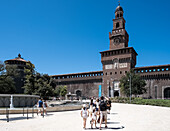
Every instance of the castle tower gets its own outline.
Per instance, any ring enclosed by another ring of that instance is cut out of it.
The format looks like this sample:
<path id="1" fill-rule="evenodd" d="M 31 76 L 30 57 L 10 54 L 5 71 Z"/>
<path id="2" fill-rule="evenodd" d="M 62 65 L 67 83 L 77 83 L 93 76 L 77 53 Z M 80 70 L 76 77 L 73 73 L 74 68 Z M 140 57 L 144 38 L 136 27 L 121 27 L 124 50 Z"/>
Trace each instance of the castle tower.
<path id="1" fill-rule="evenodd" d="M 21 88 L 24 86 L 24 67 L 26 67 L 26 63 L 29 61 L 24 60 L 21 56 L 20 54 L 17 55 L 19 56 L 13 59 L 7 60 L 6 59 L 5 63 L 7 71 L 8 74 L 8 69 L 10 69 L 10 67 L 15 67 L 16 71 L 17 69 L 17 73 L 18 73 L 16 78 L 14 79 L 16 88 L 16 92 L 17 94 L 20 93 L 24 93 L 24 89 Z"/>
<path id="2" fill-rule="evenodd" d="M 111 97 L 120 96 L 121 96 L 119 85 L 121 77 L 127 73 L 130 69 L 135 67 L 136 63 L 136 58 L 137 54 L 133 47 L 128 47 L 129 36 L 125 28 L 125 24 L 126 22 L 123 16 L 124 14 L 123 8 L 119 5 L 115 11 L 115 19 L 113 19 L 113 27 L 112 32 L 109 32 L 110 45 L 110 49 L 106 51 L 100 52 L 101 54 L 101 60 L 103 67 L 103 76 L 102 91 L 102 95 Z"/>
<path id="3" fill-rule="evenodd" d="M 113 19 L 113 28 L 112 32 L 113 33 L 109 32 L 110 46 L 110 50 L 114 49 L 118 49 L 128 47 L 129 36 L 125 29 L 125 24 L 126 22 L 123 17 L 123 9 L 120 5 L 116 8 L 115 15 L 115 19 Z"/>

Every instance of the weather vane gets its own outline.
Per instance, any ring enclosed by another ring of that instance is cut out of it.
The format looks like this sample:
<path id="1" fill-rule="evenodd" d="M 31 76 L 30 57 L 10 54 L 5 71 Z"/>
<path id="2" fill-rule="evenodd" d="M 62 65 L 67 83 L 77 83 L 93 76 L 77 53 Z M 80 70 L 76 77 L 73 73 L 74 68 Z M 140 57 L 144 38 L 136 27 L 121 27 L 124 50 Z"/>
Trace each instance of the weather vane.
<path id="1" fill-rule="evenodd" d="M 118 5 L 120 5 L 120 0 L 118 1 Z"/>

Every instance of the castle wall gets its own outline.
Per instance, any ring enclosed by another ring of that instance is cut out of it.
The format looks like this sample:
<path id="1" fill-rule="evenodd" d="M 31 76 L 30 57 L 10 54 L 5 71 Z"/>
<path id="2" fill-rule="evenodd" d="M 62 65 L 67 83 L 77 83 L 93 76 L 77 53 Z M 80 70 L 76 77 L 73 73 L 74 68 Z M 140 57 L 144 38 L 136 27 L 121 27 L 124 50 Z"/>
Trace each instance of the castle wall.
<path id="1" fill-rule="evenodd" d="M 81 97 L 89 98 L 95 96 L 93 97 L 98 97 L 99 95 L 99 86 L 102 85 L 102 78 L 103 74 L 102 71 L 99 71 L 95 72 L 88 72 L 73 74 L 56 75 L 51 77 L 55 80 L 56 85 L 56 89 L 59 86 L 64 85 L 62 86 L 66 85 L 68 93 L 75 94 L 79 96 L 81 93 Z M 79 91 L 80 93 L 80 94 L 78 93 Z"/>
<path id="2" fill-rule="evenodd" d="M 146 84 L 147 93 L 141 96 L 146 98 L 161 99 L 166 99 L 167 95 L 170 96 L 170 90 L 169 93 L 167 89 L 170 88 L 170 65 L 159 65 L 157 66 L 141 67 L 134 68 L 135 72 L 141 76 L 143 80 L 144 79 L 146 81 L 147 85 Z"/>

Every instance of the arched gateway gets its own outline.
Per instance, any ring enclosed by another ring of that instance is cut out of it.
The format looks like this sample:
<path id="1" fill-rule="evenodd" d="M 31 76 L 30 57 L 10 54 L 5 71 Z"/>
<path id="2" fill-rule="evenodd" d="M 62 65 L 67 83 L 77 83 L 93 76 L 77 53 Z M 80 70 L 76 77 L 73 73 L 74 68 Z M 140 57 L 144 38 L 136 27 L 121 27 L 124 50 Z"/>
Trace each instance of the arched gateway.
<path id="1" fill-rule="evenodd" d="M 81 97 L 81 92 L 82 91 L 78 90 L 76 92 L 77 97 Z"/>
<path id="2" fill-rule="evenodd" d="M 164 90 L 164 98 L 166 99 L 170 99 L 170 87 L 166 88 Z"/>

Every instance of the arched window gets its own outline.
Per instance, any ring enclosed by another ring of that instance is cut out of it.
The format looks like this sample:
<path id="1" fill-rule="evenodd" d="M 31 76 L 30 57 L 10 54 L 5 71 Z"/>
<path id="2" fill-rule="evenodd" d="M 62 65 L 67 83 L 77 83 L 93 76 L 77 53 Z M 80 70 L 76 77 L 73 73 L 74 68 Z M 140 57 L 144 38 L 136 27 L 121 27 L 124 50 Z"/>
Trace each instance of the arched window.
<path id="1" fill-rule="evenodd" d="M 116 28 L 120 27 L 119 26 L 119 23 L 120 22 L 116 23 Z"/>

